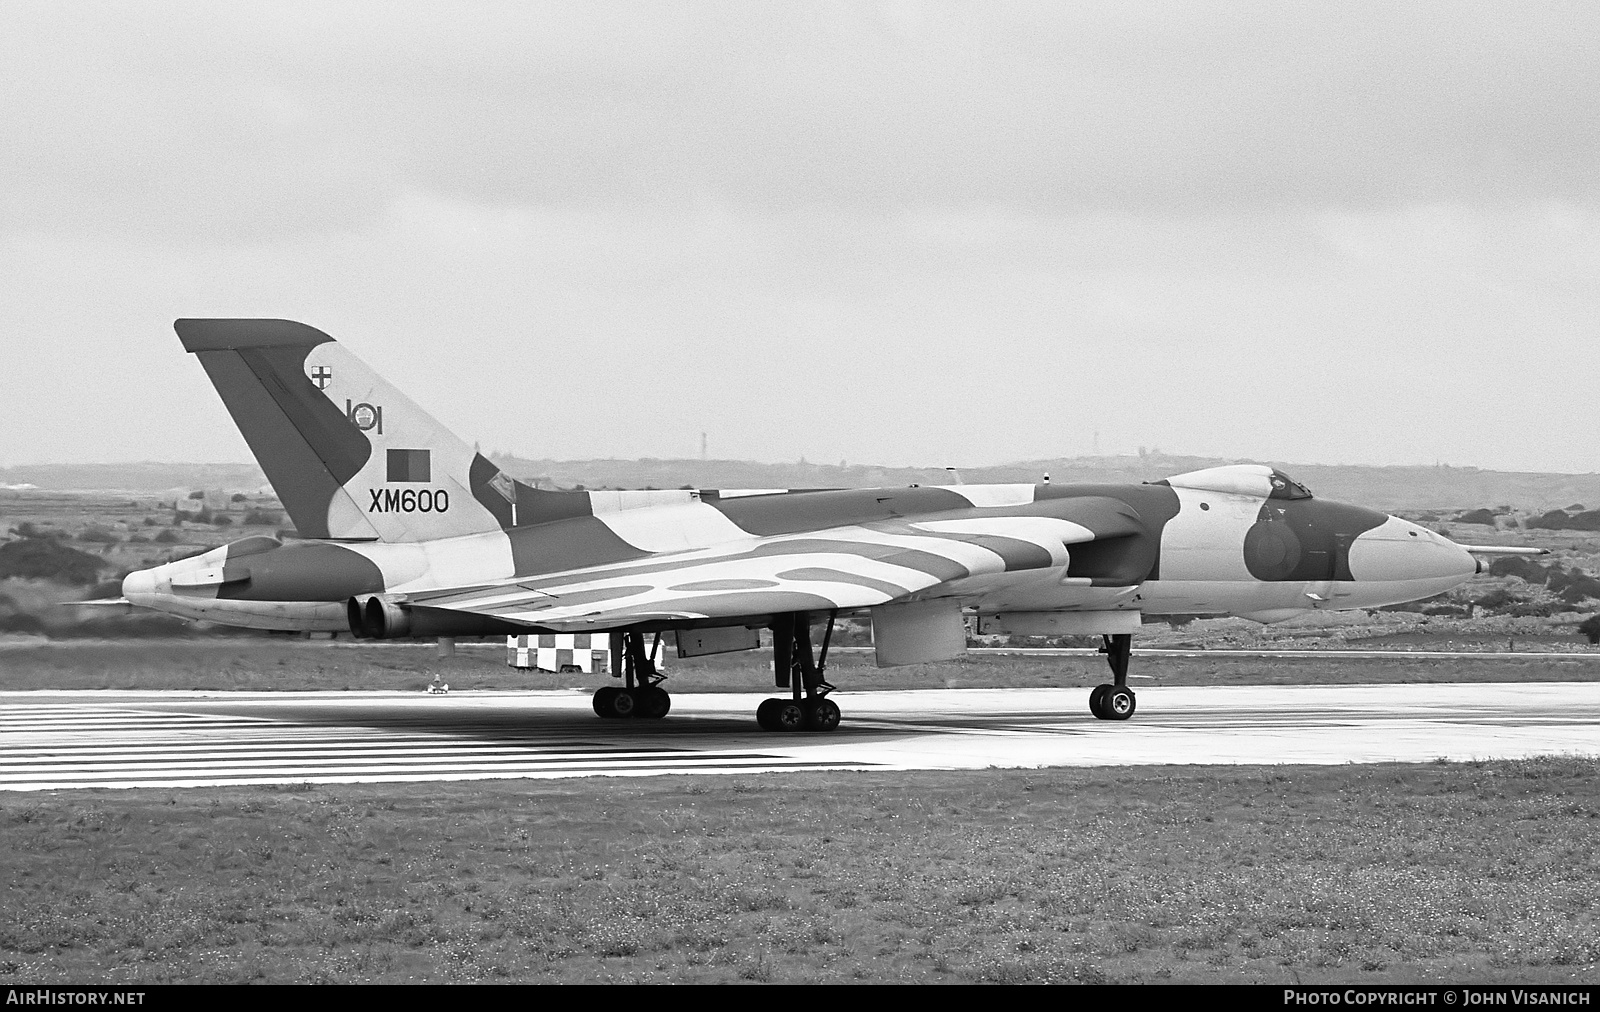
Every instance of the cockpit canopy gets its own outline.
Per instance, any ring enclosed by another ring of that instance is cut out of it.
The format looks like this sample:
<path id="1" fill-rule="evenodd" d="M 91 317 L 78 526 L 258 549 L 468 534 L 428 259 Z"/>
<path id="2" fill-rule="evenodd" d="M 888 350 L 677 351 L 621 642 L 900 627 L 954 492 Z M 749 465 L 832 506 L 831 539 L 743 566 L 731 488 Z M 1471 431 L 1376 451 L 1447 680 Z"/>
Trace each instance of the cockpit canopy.
<path id="1" fill-rule="evenodd" d="M 1310 490 L 1275 468 L 1258 464 L 1239 464 L 1205 469 L 1171 477 L 1154 483 L 1189 489 L 1267 497 L 1266 498 L 1296 500 L 1313 498 Z"/>
<path id="2" fill-rule="evenodd" d="M 258 535 L 245 538 L 227 545 L 227 558 L 231 561 L 247 556 L 258 554 L 282 547 L 282 542 L 275 538 L 262 535 Z"/>

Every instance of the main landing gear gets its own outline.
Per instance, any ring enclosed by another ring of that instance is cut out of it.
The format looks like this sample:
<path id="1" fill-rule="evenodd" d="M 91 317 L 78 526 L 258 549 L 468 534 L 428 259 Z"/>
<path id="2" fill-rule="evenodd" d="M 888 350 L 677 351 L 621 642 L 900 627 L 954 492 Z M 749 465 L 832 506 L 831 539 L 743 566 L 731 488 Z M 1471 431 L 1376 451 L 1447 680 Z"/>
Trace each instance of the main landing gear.
<path id="1" fill-rule="evenodd" d="M 1131 634 L 1102 635 L 1103 644 L 1100 650 L 1106 657 L 1113 674 L 1113 683 L 1100 685 L 1092 691 L 1089 704 L 1091 712 L 1095 717 L 1104 720 L 1127 720 L 1134 714 L 1136 707 L 1136 696 L 1126 683 L 1131 654 Z"/>
<path id="2" fill-rule="evenodd" d="M 592 703 L 595 713 L 601 717 L 618 719 L 627 718 L 660 719 L 671 710 L 670 694 L 659 685 L 666 678 L 657 671 L 654 660 L 661 648 L 661 635 L 657 633 L 647 654 L 644 645 L 644 634 L 635 632 L 612 633 L 611 655 L 621 666 L 624 686 L 604 686 L 594 693 Z"/>
<path id="3" fill-rule="evenodd" d="M 810 614 L 805 612 L 783 614 L 775 617 L 771 629 L 773 638 L 775 683 L 778 688 L 791 688 L 791 698 L 774 697 L 764 700 L 757 709 L 757 722 L 766 731 L 804 731 L 825 732 L 835 730 L 841 718 L 840 708 L 826 696 L 834 688 L 823 679 L 836 611 L 829 614 L 820 650 L 813 659 L 810 631 Z"/>

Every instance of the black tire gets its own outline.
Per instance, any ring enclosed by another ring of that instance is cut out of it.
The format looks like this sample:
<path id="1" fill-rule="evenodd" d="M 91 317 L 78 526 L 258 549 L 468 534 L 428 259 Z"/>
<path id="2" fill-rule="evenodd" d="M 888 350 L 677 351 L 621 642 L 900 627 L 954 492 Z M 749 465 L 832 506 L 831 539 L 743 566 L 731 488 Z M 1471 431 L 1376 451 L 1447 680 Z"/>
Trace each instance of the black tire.
<path id="1" fill-rule="evenodd" d="M 603 686 L 595 692 L 592 698 L 592 703 L 595 714 L 603 718 L 610 718 L 615 715 L 611 712 L 610 702 L 611 696 L 620 690 L 613 686 Z"/>
<path id="2" fill-rule="evenodd" d="M 758 707 L 756 714 L 757 721 L 762 730 L 769 731 L 776 731 L 780 730 L 775 717 L 776 708 L 784 703 L 784 700 L 776 698 L 767 698 Z"/>
<path id="3" fill-rule="evenodd" d="M 638 698 L 638 705 L 635 710 L 635 716 L 645 719 L 660 719 L 667 715 L 671 707 L 671 697 L 667 691 L 658 687 L 652 686 L 635 691 Z"/>
<path id="4" fill-rule="evenodd" d="M 774 722 L 779 731 L 788 732 L 804 731 L 808 725 L 806 707 L 800 703 L 793 700 L 781 700 L 779 706 L 774 708 L 773 715 Z"/>
<path id="5" fill-rule="evenodd" d="M 1092 690 L 1089 701 L 1089 707 L 1092 715 L 1099 719 L 1109 719 L 1103 709 L 1103 703 L 1106 696 L 1114 687 L 1111 683 L 1104 683 Z"/>
<path id="6" fill-rule="evenodd" d="M 1102 702 L 1101 707 L 1105 719 L 1122 721 L 1132 717 L 1136 709 L 1136 698 L 1132 690 L 1125 686 L 1114 686 L 1105 696 Z"/>
<path id="7" fill-rule="evenodd" d="M 631 718 L 638 715 L 639 705 L 637 690 L 631 690 L 624 688 L 616 688 L 609 701 L 610 716 L 621 719 Z"/>
<path id="8" fill-rule="evenodd" d="M 805 707 L 806 715 L 806 729 L 815 732 L 832 732 L 838 725 L 842 716 L 839 707 L 826 697 L 808 701 Z"/>

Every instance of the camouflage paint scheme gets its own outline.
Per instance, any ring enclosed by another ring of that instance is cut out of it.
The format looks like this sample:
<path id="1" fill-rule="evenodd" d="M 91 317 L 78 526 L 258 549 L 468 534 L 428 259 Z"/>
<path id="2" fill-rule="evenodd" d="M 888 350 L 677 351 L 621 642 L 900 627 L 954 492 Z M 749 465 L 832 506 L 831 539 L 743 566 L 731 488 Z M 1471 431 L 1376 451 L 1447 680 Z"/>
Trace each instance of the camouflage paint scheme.
<path id="1" fill-rule="evenodd" d="M 1374 510 L 1321 500 L 1264 464 L 1213 468 L 1142 485 L 1015 484 L 820 490 L 549 491 L 510 479 L 325 334 L 304 324 L 278 320 L 179 320 L 175 327 L 186 349 L 198 356 L 304 540 L 249 538 L 197 557 L 129 575 L 123 593 L 134 604 L 195 618 L 260 628 L 343 629 L 367 615 L 376 635 L 565 632 L 767 624 L 775 615 L 800 612 L 890 614 L 883 607 L 936 599 L 1000 622 L 1048 619 L 1064 632 L 1127 632 L 1140 615 L 1231 614 L 1275 622 L 1309 610 L 1371 607 L 1433 596 L 1471 577 L 1478 567 L 1468 551 L 1432 531 Z"/>

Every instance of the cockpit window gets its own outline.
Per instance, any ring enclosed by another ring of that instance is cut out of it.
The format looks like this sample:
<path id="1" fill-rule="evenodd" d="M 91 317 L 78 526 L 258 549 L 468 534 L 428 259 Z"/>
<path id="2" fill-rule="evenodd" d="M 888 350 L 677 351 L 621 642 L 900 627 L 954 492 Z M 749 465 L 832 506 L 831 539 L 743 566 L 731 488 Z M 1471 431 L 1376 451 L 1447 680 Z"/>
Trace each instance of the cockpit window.
<path id="1" fill-rule="evenodd" d="M 1268 464 L 1236 464 L 1203 469 L 1171 477 L 1158 483 L 1178 488 L 1247 496 L 1262 496 L 1282 500 L 1300 500 L 1313 498 L 1311 491 Z"/>
<path id="2" fill-rule="evenodd" d="M 231 560 L 272 550 L 283 546 L 281 542 L 269 536 L 252 536 L 227 545 L 227 558 Z"/>
<path id="3" fill-rule="evenodd" d="M 1280 471 L 1273 470 L 1270 480 L 1272 491 L 1268 494 L 1271 499 L 1301 500 L 1313 498 L 1311 491 L 1305 486 L 1289 478 Z"/>

